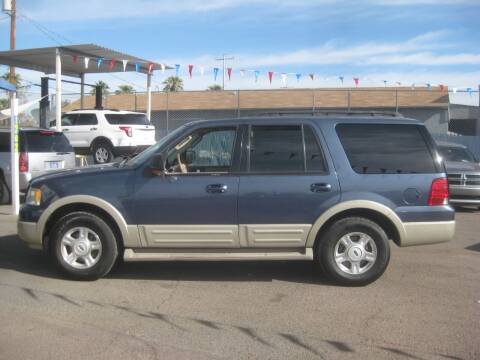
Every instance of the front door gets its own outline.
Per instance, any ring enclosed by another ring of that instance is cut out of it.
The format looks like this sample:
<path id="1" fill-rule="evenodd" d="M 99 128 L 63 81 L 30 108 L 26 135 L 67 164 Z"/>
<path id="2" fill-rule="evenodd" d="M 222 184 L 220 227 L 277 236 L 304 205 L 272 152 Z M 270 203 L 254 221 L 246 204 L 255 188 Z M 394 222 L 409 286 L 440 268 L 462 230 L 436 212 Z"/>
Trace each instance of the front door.
<path id="1" fill-rule="evenodd" d="M 249 143 L 247 151 L 247 170 L 240 178 L 239 193 L 239 230 L 242 235 L 242 246 L 261 248 L 303 248 L 312 225 L 321 213 L 339 201 L 339 184 L 331 163 L 322 149 L 321 136 L 311 124 L 262 125 L 249 126 Z"/>
<path id="2" fill-rule="evenodd" d="M 135 200 L 135 215 L 143 243 L 149 247 L 180 248 L 232 248 L 239 247 L 238 232 L 237 203 L 239 176 L 232 174 L 232 167 L 236 161 L 237 153 L 235 144 L 237 131 L 236 127 L 211 127 L 197 129 L 184 137 L 164 153 L 166 161 L 165 167 L 168 173 L 163 176 L 153 176 L 147 171 L 141 176 L 136 185 Z"/>

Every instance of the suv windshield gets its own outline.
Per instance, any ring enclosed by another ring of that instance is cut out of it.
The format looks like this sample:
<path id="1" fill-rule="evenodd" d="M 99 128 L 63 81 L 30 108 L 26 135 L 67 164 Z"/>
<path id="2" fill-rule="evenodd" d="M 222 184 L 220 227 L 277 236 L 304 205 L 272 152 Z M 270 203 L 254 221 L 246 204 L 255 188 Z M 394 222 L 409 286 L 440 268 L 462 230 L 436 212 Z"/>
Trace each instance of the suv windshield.
<path id="1" fill-rule="evenodd" d="M 459 147 L 452 147 L 442 146 L 438 148 L 440 154 L 445 161 L 454 162 L 477 162 L 474 156 L 468 149 Z"/>
<path id="2" fill-rule="evenodd" d="M 24 131 L 20 132 L 20 147 L 21 151 L 32 152 L 73 152 L 73 149 L 69 142 L 63 133 L 45 130 L 40 130 L 38 131 Z"/>
<path id="3" fill-rule="evenodd" d="M 110 125 L 150 125 L 150 123 L 148 119 L 145 114 L 105 114 L 105 117 Z"/>

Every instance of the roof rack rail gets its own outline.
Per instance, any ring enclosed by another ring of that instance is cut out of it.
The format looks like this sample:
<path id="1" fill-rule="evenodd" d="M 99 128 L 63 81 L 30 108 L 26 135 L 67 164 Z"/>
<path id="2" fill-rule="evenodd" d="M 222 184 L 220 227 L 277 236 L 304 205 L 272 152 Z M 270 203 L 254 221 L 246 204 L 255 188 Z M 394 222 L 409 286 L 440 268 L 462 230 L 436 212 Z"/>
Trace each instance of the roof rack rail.
<path id="1" fill-rule="evenodd" d="M 264 112 L 258 115 L 264 116 L 277 116 L 300 115 L 313 115 L 311 116 L 320 115 L 342 115 L 353 116 L 357 115 L 372 116 L 384 116 L 399 117 L 403 116 L 398 112 L 392 111 L 356 110 L 303 110 L 297 111 L 294 110 L 290 111 L 278 111 Z M 251 116 L 258 116 L 257 114 Z"/>
<path id="2" fill-rule="evenodd" d="M 70 110 L 68 111 L 77 111 L 88 110 L 86 111 L 91 110 L 99 110 L 116 111 L 123 111 L 119 109 L 109 108 L 105 108 L 101 107 L 103 108 L 82 108 L 84 109 L 79 108 Z"/>

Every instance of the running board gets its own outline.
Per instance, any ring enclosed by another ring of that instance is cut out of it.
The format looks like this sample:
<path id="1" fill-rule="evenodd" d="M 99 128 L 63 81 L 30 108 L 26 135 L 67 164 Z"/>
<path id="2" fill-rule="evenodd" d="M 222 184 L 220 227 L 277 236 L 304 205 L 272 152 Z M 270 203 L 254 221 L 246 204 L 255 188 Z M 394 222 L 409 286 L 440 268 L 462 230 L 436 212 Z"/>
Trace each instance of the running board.
<path id="1" fill-rule="evenodd" d="M 128 262 L 141 261 L 225 261 L 236 260 L 240 261 L 251 260 L 313 260 L 313 252 L 312 248 L 306 248 L 308 249 L 279 251 L 278 250 L 268 251 L 226 250 L 213 251 L 209 248 L 208 251 L 198 250 L 192 250 L 186 253 L 184 249 L 180 250 L 165 249 L 161 252 L 153 249 L 125 249 L 124 254 L 124 261 Z"/>

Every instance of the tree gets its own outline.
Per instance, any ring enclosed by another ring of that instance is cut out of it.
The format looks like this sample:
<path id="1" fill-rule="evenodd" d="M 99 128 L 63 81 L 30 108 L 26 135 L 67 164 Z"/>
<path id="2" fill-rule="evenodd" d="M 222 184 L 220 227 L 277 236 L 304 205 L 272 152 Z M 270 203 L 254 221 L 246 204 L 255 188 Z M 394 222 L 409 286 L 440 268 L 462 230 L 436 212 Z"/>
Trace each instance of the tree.
<path id="1" fill-rule="evenodd" d="M 15 75 L 13 84 L 17 86 L 17 87 L 21 87 L 22 83 L 22 79 L 20 75 L 21 74 L 16 73 Z M 9 81 L 10 77 L 10 73 L 8 71 L 1 76 L 1 78 L 7 81 Z"/>
<path id="2" fill-rule="evenodd" d="M 9 99 L 2 98 L 1 100 L 0 98 L 0 110 L 4 109 L 9 107 Z"/>
<path id="3" fill-rule="evenodd" d="M 173 92 L 182 91 L 183 89 L 183 81 L 180 77 L 174 76 L 170 76 L 162 83 L 164 86 L 163 90 L 169 92 Z"/>
<path id="4" fill-rule="evenodd" d="M 110 88 L 108 84 L 100 80 L 101 81 L 97 81 L 95 84 L 96 87 L 100 86 L 102 90 L 102 94 L 104 95 L 108 95 L 109 94 L 109 90 Z M 95 95 L 96 88 L 92 88 L 91 92 L 90 93 L 91 95 Z"/>
<path id="5" fill-rule="evenodd" d="M 221 91 L 222 89 L 222 87 L 220 85 L 216 84 L 212 85 L 210 85 L 207 90 L 210 91 Z"/>
<path id="6" fill-rule="evenodd" d="M 124 94 L 132 94 L 135 92 L 133 86 L 127 85 L 119 85 L 118 90 L 115 91 L 116 96 L 117 95 Z"/>

